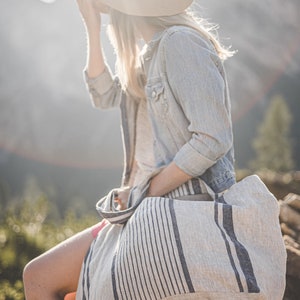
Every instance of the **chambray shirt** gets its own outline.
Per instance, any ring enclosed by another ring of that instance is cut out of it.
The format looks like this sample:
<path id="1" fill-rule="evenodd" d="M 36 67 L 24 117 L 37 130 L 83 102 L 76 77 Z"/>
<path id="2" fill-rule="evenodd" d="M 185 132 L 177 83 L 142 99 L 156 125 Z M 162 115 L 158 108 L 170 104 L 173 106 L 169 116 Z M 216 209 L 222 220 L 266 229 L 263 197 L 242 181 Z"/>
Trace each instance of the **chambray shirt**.
<path id="1" fill-rule="evenodd" d="M 142 52 L 142 59 L 147 79 L 145 88 L 149 117 L 151 121 L 154 138 L 153 144 L 156 167 L 160 168 L 174 161 L 178 167 L 191 176 L 200 178 L 206 182 L 215 193 L 219 193 L 229 188 L 235 181 L 232 126 L 228 88 L 227 81 L 223 65 L 212 44 L 196 30 L 183 26 L 173 26 L 155 35 L 152 41 L 146 45 Z M 96 78 L 89 79 L 85 71 L 85 78 L 94 105 L 102 109 L 120 107 L 125 161 L 122 185 L 128 184 L 134 161 L 135 138 L 137 109 L 137 100 L 122 91 L 118 77 L 112 77 L 110 70 L 107 66 L 105 71 Z"/>

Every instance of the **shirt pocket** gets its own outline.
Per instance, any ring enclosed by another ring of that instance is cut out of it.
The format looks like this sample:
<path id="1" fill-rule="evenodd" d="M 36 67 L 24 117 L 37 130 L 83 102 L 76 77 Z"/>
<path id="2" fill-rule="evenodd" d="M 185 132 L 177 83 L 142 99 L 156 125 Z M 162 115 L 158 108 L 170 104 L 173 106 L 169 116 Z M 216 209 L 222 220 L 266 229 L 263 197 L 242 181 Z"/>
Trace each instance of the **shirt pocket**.
<path id="1" fill-rule="evenodd" d="M 166 97 L 164 84 L 161 82 L 157 82 L 152 84 L 150 83 L 149 82 L 146 86 L 146 93 L 147 99 L 151 108 L 156 115 L 159 116 L 164 116 L 167 114 L 168 110 L 168 104 L 167 97 Z"/>

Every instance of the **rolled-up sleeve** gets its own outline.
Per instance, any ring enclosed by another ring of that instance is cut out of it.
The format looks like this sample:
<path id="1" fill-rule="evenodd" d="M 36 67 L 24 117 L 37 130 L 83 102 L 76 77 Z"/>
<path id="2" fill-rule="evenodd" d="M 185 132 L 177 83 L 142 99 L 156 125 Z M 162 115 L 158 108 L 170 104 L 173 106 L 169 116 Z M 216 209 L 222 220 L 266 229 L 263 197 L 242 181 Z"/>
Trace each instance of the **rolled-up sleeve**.
<path id="1" fill-rule="evenodd" d="M 227 153 L 232 146 L 233 141 L 230 108 L 226 99 L 227 87 L 224 76 L 221 73 L 222 63 L 213 48 L 197 33 L 190 30 L 185 31 L 178 31 L 171 34 L 165 42 L 165 49 L 166 73 L 171 89 L 183 111 L 189 123 L 188 129 L 191 134 L 190 140 L 182 146 L 175 156 L 174 161 L 178 167 L 188 174 L 194 177 L 202 175 L 208 168 L 215 164 L 218 159 Z"/>
<path id="2" fill-rule="evenodd" d="M 104 109 L 116 107 L 120 105 L 121 97 L 121 86 L 118 78 L 113 78 L 111 73 L 108 67 L 106 66 L 103 72 L 98 76 L 94 78 L 89 77 L 86 70 L 84 70 L 84 79 L 92 101 L 93 105 L 98 108 Z"/>

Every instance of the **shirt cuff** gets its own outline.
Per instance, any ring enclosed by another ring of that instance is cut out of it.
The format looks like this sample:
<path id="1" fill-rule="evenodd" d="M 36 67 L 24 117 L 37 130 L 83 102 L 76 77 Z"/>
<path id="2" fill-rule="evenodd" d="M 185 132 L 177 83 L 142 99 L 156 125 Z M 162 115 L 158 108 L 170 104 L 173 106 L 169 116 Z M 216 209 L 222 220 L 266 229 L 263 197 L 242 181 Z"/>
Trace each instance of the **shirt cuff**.
<path id="1" fill-rule="evenodd" d="M 174 158 L 174 161 L 177 166 L 182 170 L 189 175 L 193 177 L 197 177 L 201 175 L 210 167 L 216 163 L 216 161 L 212 160 L 209 159 L 201 154 L 196 150 L 188 143 L 186 143 L 177 153 Z"/>
<path id="2" fill-rule="evenodd" d="M 90 78 L 87 73 L 87 71 L 85 68 L 84 72 L 84 78 L 87 85 L 90 93 L 93 94 L 97 93 L 101 95 L 102 95 L 109 91 L 111 88 L 114 82 L 110 71 L 106 66 L 104 70 L 104 71 L 96 77 L 94 78 Z"/>

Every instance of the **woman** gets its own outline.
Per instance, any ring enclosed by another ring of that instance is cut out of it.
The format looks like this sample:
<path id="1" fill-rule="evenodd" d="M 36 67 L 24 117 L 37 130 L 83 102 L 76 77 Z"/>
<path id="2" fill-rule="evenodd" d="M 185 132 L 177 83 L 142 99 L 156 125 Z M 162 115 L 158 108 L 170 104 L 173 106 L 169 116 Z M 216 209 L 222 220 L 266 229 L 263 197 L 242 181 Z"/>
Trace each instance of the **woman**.
<path id="1" fill-rule="evenodd" d="M 164 196 L 176 199 L 191 199 L 196 196 L 209 201 L 211 192 L 221 194 L 236 182 L 233 164 L 233 144 L 229 94 L 222 61 L 231 55 L 203 25 L 185 11 L 193 0 L 133 0 L 129 1 L 113 0 L 77 0 L 84 22 L 88 37 L 88 56 L 85 76 L 90 94 L 95 106 L 103 109 L 117 107 L 121 109 L 122 127 L 125 155 L 125 164 L 122 184 L 116 197 L 120 209 L 126 208 L 128 199 L 133 203 L 139 198 Z M 120 228 L 101 223 L 76 235 L 29 263 L 24 270 L 24 279 L 26 299 L 57 299 L 72 291 L 76 291 L 82 262 L 87 251 L 98 232 L 104 228 Z M 100 36 L 101 21 L 99 12 L 109 13 L 111 21 L 109 34 L 117 55 L 117 75 L 114 79 L 105 63 L 102 51 Z M 110 229 L 108 235 L 112 235 L 120 229 Z M 141 39 L 146 45 L 140 50 Z"/>

